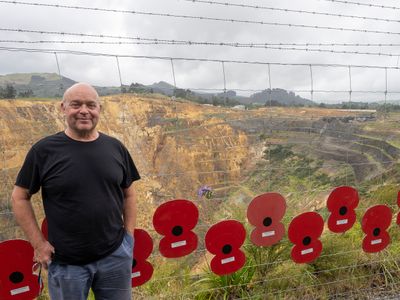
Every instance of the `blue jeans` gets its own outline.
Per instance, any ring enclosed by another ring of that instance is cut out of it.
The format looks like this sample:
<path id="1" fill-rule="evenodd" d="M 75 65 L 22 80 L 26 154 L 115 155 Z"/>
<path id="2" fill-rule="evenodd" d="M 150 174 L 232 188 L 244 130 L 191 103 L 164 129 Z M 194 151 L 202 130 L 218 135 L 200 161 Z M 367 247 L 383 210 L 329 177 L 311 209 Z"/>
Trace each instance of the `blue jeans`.
<path id="1" fill-rule="evenodd" d="M 132 236 L 126 232 L 123 241 L 120 247 L 108 256 L 92 263 L 84 265 L 69 265 L 59 264 L 55 262 L 50 263 L 48 271 L 48 286 L 51 299 L 56 300 L 86 300 L 91 287 L 97 300 L 128 300 L 132 299 L 132 292 L 131 279 L 134 241 Z"/>

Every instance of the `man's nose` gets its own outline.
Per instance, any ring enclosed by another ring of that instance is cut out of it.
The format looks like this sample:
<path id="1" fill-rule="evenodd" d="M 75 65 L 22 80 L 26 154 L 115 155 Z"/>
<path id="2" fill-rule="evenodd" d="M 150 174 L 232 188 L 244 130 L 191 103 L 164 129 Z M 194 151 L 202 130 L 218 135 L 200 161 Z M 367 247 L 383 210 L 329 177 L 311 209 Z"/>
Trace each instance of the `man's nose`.
<path id="1" fill-rule="evenodd" d="M 88 113 L 88 107 L 84 104 L 82 104 L 80 108 L 80 113 L 84 114 L 87 113 Z"/>

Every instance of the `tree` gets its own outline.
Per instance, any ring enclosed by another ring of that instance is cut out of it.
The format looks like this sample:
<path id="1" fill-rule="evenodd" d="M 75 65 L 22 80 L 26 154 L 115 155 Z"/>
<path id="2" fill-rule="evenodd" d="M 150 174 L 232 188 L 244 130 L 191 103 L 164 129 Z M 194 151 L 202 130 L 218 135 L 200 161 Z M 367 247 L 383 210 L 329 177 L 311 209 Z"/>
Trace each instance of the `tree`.
<path id="1" fill-rule="evenodd" d="M 212 102 L 213 106 L 218 106 L 220 104 L 218 100 L 220 100 L 215 96 L 213 94 L 212 98 Z"/>
<path id="2" fill-rule="evenodd" d="M 5 89 L 4 88 L 0 86 L 0 99 L 4 99 L 5 97 Z"/>
<path id="3" fill-rule="evenodd" d="M 13 85 L 9 84 L 7 84 L 5 90 L 4 96 L 6 96 L 3 98 L 9 99 L 13 99 L 15 98 L 17 93 L 16 90 Z"/>
<path id="4" fill-rule="evenodd" d="M 173 95 L 177 97 L 186 99 L 190 100 L 194 100 L 195 96 L 191 90 L 189 89 L 184 90 L 186 89 L 175 88 L 173 94 Z"/>
<path id="5" fill-rule="evenodd" d="M 175 88 L 173 92 L 173 94 L 175 97 L 186 98 L 187 96 L 186 90 L 177 88 Z"/>
<path id="6" fill-rule="evenodd" d="M 143 85 L 138 83 L 131 83 L 131 84 L 128 89 L 128 92 L 131 93 L 145 93 L 147 92 L 147 88 Z"/>
<path id="7" fill-rule="evenodd" d="M 34 95 L 33 91 L 31 89 L 27 89 L 29 90 L 19 92 L 18 95 L 18 97 L 25 98 L 33 97 Z"/>

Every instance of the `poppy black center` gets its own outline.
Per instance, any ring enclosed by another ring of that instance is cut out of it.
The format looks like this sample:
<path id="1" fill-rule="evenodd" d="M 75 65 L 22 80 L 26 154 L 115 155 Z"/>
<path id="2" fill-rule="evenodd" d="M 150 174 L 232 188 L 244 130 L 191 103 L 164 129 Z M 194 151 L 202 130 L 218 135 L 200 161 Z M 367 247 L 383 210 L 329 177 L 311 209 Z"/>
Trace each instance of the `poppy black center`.
<path id="1" fill-rule="evenodd" d="M 232 250 L 232 246 L 228 244 L 227 244 L 223 246 L 222 251 L 224 254 L 229 254 Z"/>
<path id="2" fill-rule="evenodd" d="M 266 217 L 263 221 L 263 225 L 266 226 L 270 226 L 272 223 L 272 219 L 270 217 Z"/>
<path id="3" fill-rule="evenodd" d="M 348 209 L 346 209 L 348 208 L 344 206 L 339 209 L 339 214 L 343 216 L 344 215 L 346 214 Z"/>
<path id="4" fill-rule="evenodd" d="M 184 229 L 180 226 L 175 226 L 174 228 L 173 226 L 172 233 L 173 235 L 178 236 L 182 234 L 183 230 Z"/>
<path id="5" fill-rule="evenodd" d="M 20 272 L 14 272 L 10 274 L 9 279 L 12 282 L 16 284 L 22 282 L 24 278 L 24 275 Z"/>
<path id="6" fill-rule="evenodd" d="M 375 228 L 373 231 L 373 235 L 376 236 L 378 236 L 380 233 L 380 228 Z"/>
<path id="7" fill-rule="evenodd" d="M 136 259 L 133 259 L 132 266 L 132 268 L 136 268 L 134 267 L 138 264 L 137 263 Z"/>
<path id="8" fill-rule="evenodd" d="M 306 236 L 303 240 L 303 242 L 302 240 L 303 245 L 307 246 L 308 245 L 311 243 L 311 238 L 308 236 Z"/>

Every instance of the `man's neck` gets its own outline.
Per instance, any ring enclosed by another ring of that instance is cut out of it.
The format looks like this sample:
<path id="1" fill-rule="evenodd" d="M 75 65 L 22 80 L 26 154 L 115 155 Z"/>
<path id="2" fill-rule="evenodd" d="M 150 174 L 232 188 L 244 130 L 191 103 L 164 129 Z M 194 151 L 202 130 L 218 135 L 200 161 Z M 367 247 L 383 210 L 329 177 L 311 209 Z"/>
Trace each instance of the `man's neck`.
<path id="1" fill-rule="evenodd" d="M 88 142 L 96 140 L 99 136 L 99 134 L 97 130 L 88 131 L 80 132 L 76 132 L 72 130 L 69 128 L 68 128 L 64 131 L 67 136 L 74 140 L 86 142 Z"/>

